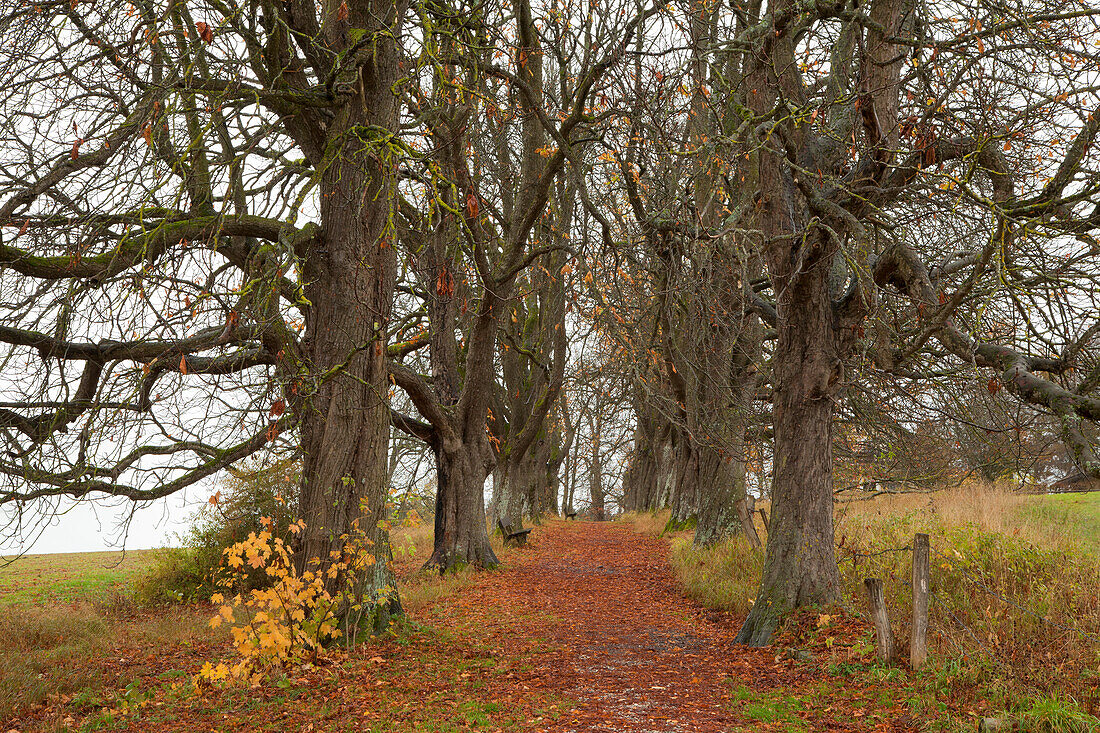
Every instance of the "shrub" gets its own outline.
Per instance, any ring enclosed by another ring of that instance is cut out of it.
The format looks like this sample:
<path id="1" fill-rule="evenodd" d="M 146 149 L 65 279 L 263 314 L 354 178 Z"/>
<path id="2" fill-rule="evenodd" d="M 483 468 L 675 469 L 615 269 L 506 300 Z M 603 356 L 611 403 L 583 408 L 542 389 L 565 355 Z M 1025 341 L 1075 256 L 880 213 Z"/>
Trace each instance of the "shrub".
<path id="1" fill-rule="evenodd" d="M 229 547 L 224 553 L 224 566 L 217 583 L 235 597 L 214 593 L 211 599 L 220 608 L 209 624 L 215 628 L 232 623 L 233 646 L 241 657 L 234 663 L 205 664 L 196 679 L 213 683 L 256 684 L 269 673 L 301 661 L 315 658 L 326 645 L 342 640 L 349 650 L 354 647 L 361 633 L 373 631 L 378 609 L 387 604 L 397 591 L 391 587 L 365 593 L 364 581 L 374 574 L 375 563 L 389 560 L 376 558 L 371 549 L 372 542 L 356 527 L 341 538 L 341 551 L 333 551 L 331 561 L 322 570 L 297 572 L 288 543 L 271 533 L 272 522 L 261 520 L 267 528 Z M 301 520 L 288 525 L 288 534 L 297 535 L 306 527 Z M 263 573 L 270 581 L 257 585 L 253 574 Z"/>
<path id="2" fill-rule="evenodd" d="M 224 550 L 264 530 L 284 537 L 297 512 L 298 463 L 283 461 L 268 467 L 257 467 L 233 471 L 222 483 L 220 490 L 192 517 L 190 530 L 179 539 L 183 548 L 162 550 L 146 573 L 135 583 L 135 598 L 140 603 L 190 602 L 209 599 L 216 591 L 215 575 L 221 566 Z M 248 589 L 261 587 L 270 583 L 270 577 L 262 571 L 250 570 L 245 581 Z"/>

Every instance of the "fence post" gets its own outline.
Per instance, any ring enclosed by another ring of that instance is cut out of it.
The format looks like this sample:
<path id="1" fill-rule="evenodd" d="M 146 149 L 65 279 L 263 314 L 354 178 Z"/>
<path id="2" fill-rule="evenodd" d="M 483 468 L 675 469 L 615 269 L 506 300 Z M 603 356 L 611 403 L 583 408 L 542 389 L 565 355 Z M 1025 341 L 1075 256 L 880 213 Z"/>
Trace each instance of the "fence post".
<path id="1" fill-rule="evenodd" d="M 930 576 L 930 546 L 929 535 L 919 533 L 914 536 L 912 571 L 912 586 L 913 614 L 910 644 L 910 661 L 912 669 L 919 669 L 925 663 L 927 656 L 927 642 Z"/>
<path id="2" fill-rule="evenodd" d="M 763 521 L 763 524 L 766 531 L 770 531 L 768 516 L 766 512 L 763 508 L 759 508 L 759 513 Z"/>
<path id="3" fill-rule="evenodd" d="M 884 598 L 882 579 L 867 577 L 864 581 L 868 595 L 872 619 L 874 623 L 876 634 L 876 648 L 879 659 L 889 664 L 893 663 L 896 658 L 896 644 Z"/>

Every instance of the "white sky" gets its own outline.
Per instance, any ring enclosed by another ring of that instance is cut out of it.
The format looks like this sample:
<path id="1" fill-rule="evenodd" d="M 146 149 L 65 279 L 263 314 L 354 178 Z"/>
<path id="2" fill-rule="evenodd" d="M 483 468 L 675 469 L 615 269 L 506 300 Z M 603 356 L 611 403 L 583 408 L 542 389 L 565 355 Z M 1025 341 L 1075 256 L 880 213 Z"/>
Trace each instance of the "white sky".
<path id="1" fill-rule="evenodd" d="M 182 491 L 173 496 L 143 505 L 135 511 L 129 503 L 110 504 L 83 502 L 66 504 L 67 510 L 53 517 L 43 526 L 39 525 L 35 531 L 24 532 L 20 542 L 0 542 L 0 555 L 7 556 L 21 552 L 35 554 L 96 551 L 118 549 L 143 549 L 179 545 L 176 534 L 185 532 L 188 526 L 188 518 L 207 501 L 208 493 L 204 489 L 193 487 L 189 492 Z M 126 531 L 125 522 L 132 512 L 133 516 Z"/>

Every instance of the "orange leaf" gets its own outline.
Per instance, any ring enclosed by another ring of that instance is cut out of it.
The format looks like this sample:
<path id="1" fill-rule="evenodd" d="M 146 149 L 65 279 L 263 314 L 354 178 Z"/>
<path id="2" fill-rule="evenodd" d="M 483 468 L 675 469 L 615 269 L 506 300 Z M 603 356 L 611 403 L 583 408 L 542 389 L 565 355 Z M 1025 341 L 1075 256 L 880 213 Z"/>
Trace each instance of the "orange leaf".
<path id="1" fill-rule="evenodd" d="M 179 365 L 179 369 L 181 373 L 186 375 L 189 372 L 187 371 L 186 356 L 181 354 Z"/>

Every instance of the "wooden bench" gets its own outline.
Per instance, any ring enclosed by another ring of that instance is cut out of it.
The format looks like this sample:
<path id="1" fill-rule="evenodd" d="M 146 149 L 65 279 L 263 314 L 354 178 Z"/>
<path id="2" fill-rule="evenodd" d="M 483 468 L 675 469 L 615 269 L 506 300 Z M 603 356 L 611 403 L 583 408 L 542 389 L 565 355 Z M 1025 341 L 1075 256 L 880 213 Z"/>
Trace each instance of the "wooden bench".
<path id="1" fill-rule="evenodd" d="M 531 532 L 531 528 L 512 531 L 510 524 L 505 524 L 498 518 L 498 527 L 503 537 L 503 543 L 506 548 L 510 542 L 514 542 L 517 547 L 525 546 L 527 539 L 527 535 Z"/>

